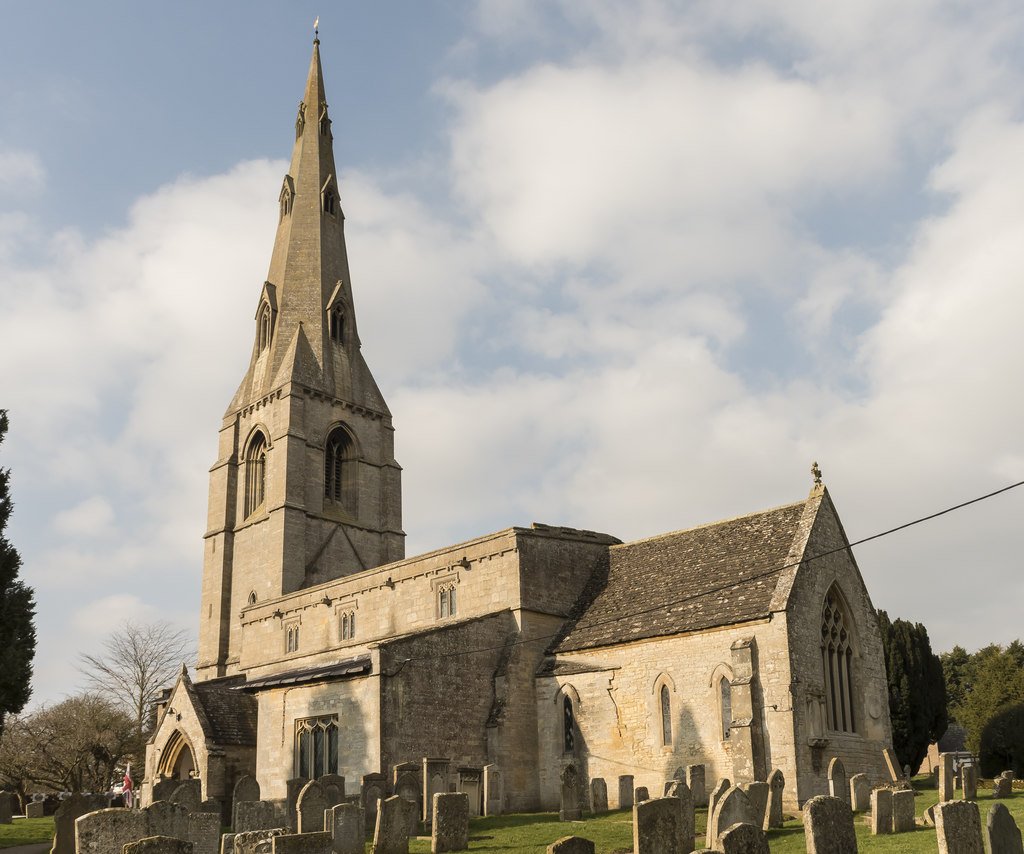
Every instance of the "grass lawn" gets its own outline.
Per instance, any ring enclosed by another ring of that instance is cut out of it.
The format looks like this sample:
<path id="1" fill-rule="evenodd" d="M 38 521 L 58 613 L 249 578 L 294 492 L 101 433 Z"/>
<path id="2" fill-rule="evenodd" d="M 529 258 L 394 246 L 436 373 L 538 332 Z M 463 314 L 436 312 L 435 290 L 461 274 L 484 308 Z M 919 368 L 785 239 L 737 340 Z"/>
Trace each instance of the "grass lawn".
<path id="1" fill-rule="evenodd" d="M 0 849 L 43 842 L 51 842 L 54 832 L 54 821 L 52 817 L 45 818 L 17 819 L 11 824 L 0 824 Z"/>

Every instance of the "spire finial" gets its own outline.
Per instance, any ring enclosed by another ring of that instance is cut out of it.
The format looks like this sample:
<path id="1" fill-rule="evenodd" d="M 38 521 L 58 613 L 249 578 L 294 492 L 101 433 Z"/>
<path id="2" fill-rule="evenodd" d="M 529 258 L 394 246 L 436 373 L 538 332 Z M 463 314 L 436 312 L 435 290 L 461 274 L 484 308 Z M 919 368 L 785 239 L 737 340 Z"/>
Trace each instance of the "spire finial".
<path id="1" fill-rule="evenodd" d="M 814 479 L 814 485 L 819 487 L 822 483 L 822 473 L 817 461 L 812 463 L 811 470 L 812 475 Z"/>
<path id="2" fill-rule="evenodd" d="M 314 21 L 314 43 L 319 45 L 318 32 L 319 16 L 317 15 Z"/>

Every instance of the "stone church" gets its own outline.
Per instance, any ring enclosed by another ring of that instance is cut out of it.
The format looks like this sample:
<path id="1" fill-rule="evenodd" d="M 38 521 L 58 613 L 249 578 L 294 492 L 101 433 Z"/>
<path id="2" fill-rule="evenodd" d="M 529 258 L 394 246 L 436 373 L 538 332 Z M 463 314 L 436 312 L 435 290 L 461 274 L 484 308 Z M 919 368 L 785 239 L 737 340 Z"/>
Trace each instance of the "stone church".
<path id="1" fill-rule="evenodd" d="M 605 778 L 615 807 L 616 780 L 625 774 L 656 793 L 679 766 L 704 763 L 709 787 L 719 776 L 745 782 L 781 768 L 790 809 L 827 790 L 826 770 L 833 757 L 876 780 L 886 778 L 883 751 L 891 742 L 885 669 L 875 613 L 831 497 L 817 476 L 808 496 L 791 504 L 630 543 L 596 532 L 540 524 L 506 529 L 409 559 L 404 552 L 400 468 L 395 458 L 391 413 L 361 353 L 330 119 L 317 40 L 296 120 L 292 159 L 279 191 L 280 217 L 267 277 L 256 297 L 250 366 L 224 415 L 210 481 L 196 680 L 184 671 L 158 705 L 158 724 L 147 748 L 142 801 L 158 797 L 174 781 L 199 778 L 203 797 L 227 802 L 240 775 L 255 774 L 266 798 L 285 798 L 290 778 L 343 775 L 351 793 L 368 784 L 389 791 L 395 766 L 441 759 L 452 786 L 472 793 L 474 811 L 481 808 L 483 768 L 502 777 L 501 810 L 557 809 L 560 769 L 572 761 L 586 778 Z"/>

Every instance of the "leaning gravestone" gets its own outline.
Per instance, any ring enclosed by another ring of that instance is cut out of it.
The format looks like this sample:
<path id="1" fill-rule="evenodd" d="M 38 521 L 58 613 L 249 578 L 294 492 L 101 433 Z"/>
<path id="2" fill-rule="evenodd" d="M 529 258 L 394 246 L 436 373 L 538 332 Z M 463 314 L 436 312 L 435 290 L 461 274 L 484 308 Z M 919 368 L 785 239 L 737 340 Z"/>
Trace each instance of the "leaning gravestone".
<path id="1" fill-rule="evenodd" d="M 595 846 L 593 842 L 584 838 L 575 836 L 568 836 L 559 839 L 550 845 L 546 849 L 547 854 L 595 854 Z"/>
<path id="2" fill-rule="evenodd" d="M 442 854 L 446 852 L 467 850 L 468 846 L 469 814 L 469 797 L 467 793 L 437 793 L 433 794 L 432 813 L 431 854 Z"/>
<path id="3" fill-rule="evenodd" d="M 582 782 L 574 764 L 568 764 L 562 771 L 560 777 L 560 804 L 559 821 L 576 821 L 582 819 Z"/>
<path id="4" fill-rule="evenodd" d="M 298 797 L 301 791 L 309 781 L 307 778 L 299 777 L 290 779 L 286 781 L 286 804 L 288 825 L 290 829 L 294 830 L 297 826 L 297 814 L 296 809 Z"/>
<path id="5" fill-rule="evenodd" d="M 871 786 L 870 781 L 866 774 L 859 773 L 851 776 L 849 780 L 850 794 L 850 805 L 854 812 L 863 812 L 870 809 Z"/>
<path id="6" fill-rule="evenodd" d="M 886 835 L 893 832 L 893 790 L 886 788 L 877 788 L 872 791 L 870 796 L 871 816 L 870 825 L 872 835 Z"/>
<path id="7" fill-rule="evenodd" d="M 181 806 L 192 812 L 198 811 L 202 800 L 201 791 L 201 781 L 197 779 L 183 781 L 171 794 L 168 800 Z"/>
<path id="8" fill-rule="evenodd" d="M 275 837 L 285 835 L 288 831 L 284 828 L 267 829 L 234 834 L 232 854 L 269 854 L 272 849 L 272 841 Z"/>
<path id="9" fill-rule="evenodd" d="M 961 775 L 962 787 L 962 795 L 964 800 L 977 800 L 977 767 L 972 764 L 963 766 Z"/>
<path id="10" fill-rule="evenodd" d="M 841 799 L 849 805 L 849 799 L 850 795 L 847 777 L 844 765 L 839 757 L 834 757 L 830 762 L 828 768 L 828 775 L 829 793 L 831 797 Z"/>
<path id="11" fill-rule="evenodd" d="M 807 854 L 857 854 L 857 845 L 852 811 L 845 800 L 832 797 L 818 796 L 810 799 L 805 805 L 803 811 Z"/>
<path id="12" fill-rule="evenodd" d="M 951 801 L 954 797 L 954 791 L 953 768 L 954 757 L 952 753 L 941 753 L 939 757 L 940 761 L 940 767 L 938 785 L 938 794 L 939 802 Z"/>
<path id="13" fill-rule="evenodd" d="M 946 801 L 938 804 L 935 809 L 935 824 L 939 854 L 984 854 L 980 823 L 980 815 L 977 803 L 969 801 Z"/>
<path id="14" fill-rule="evenodd" d="M 913 831 L 915 827 L 915 806 L 913 790 L 899 790 L 892 793 L 892 824 L 894 833 L 903 833 Z"/>
<path id="15" fill-rule="evenodd" d="M 762 826 L 764 830 L 782 827 L 783 823 L 783 797 L 785 785 L 785 778 L 780 769 L 776 768 L 768 776 L 769 797 Z"/>
<path id="16" fill-rule="evenodd" d="M 752 824 L 741 824 L 733 825 L 725 830 L 721 835 L 719 847 L 723 854 L 770 854 L 769 846 L 765 832 L 759 827 Z"/>
<path id="17" fill-rule="evenodd" d="M 406 812 L 405 801 L 399 796 L 395 795 L 381 800 L 378 806 L 372 850 L 372 854 L 407 854 L 409 837 L 407 823 L 404 813 Z"/>
<path id="18" fill-rule="evenodd" d="M 692 794 L 693 800 L 695 807 L 703 807 L 708 805 L 708 799 L 705 781 L 705 766 L 702 764 L 686 765 L 685 774 L 685 781 Z"/>
<path id="19" fill-rule="evenodd" d="M 161 836 L 150 836 L 132 843 L 125 844 L 122 849 L 123 854 L 193 854 L 194 847 L 191 842 L 171 837 Z"/>
<path id="20" fill-rule="evenodd" d="M 364 854 L 364 819 L 362 810 L 360 805 L 355 803 L 345 803 L 329 807 L 325 815 L 326 830 L 331 833 L 333 842 L 333 851 L 337 854 Z"/>
<path id="21" fill-rule="evenodd" d="M 747 796 L 754 813 L 755 819 L 752 823 L 756 824 L 759 828 L 763 827 L 768 804 L 769 793 L 769 787 L 767 782 L 757 781 L 742 784 L 741 787 Z"/>
<path id="22" fill-rule="evenodd" d="M 890 782 L 894 784 L 899 782 L 901 776 L 898 762 L 893 751 L 889 748 L 884 748 L 883 754 L 890 777 Z"/>
<path id="23" fill-rule="evenodd" d="M 712 834 L 711 822 L 716 808 L 719 801 L 730 788 L 731 784 L 728 778 L 721 778 L 709 795 L 706 830 L 705 847 L 709 849 L 713 847 L 714 840 Z"/>
<path id="24" fill-rule="evenodd" d="M 633 775 L 622 775 L 618 777 L 618 809 L 631 809 L 634 804 L 633 798 L 634 790 L 634 779 Z"/>
<path id="25" fill-rule="evenodd" d="M 271 854 L 332 854 L 330 833 L 322 832 L 276 836 L 272 838 Z"/>
<path id="26" fill-rule="evenodd" d="M 75 854 L 75 823 L 80 817 L 98 809 L 102 809 L 99 802 L 104 800 L 104 796 L 88 796 L 78 793 L 74 793 L 69 797 L 60 803 L 54 819 L 54 828 L 55 832 L 51 849 L 51 854 Z"/>
<path id="27" fill-rule="evenodd" d="M 592 810 L 596 815 L 608 812 L 608 797 L 606 781 L 602 778 L 594 778 L 591 782 L 591 806 Z M 575 839 L 576 837 L 565 837 Z"/>
<path id="28" fill-rule="evenodd" d="M 935 827 L 935 822 L 934 814 L 935 808 L 935 804 L 925 809 L 922 814 L 922 820 L 926 826 Z"/>
<path id="29" fill-rule="evenodd" d="M 713 816 L 708 823 L 710 843 L 707 847 L 719 849 L 721 837 L 725 830 L 735 824 L 757 824 L 759 827 L 763 817 L 759 820 L 751 802 L 742 788 L 737 785 L 729 788 L 716 803 Z"/>
<path id="30" fill-rule="evenodd" d="M 323 788 L 318 781 L 313 780 L 307 783 L 299 793 L 296 804 L 297 830 L 298 834 L 324 832 L 324 814 L 328 806 Z"/>
<path id="31" fill-rule="evenodd" d="M 233 831 L 239 833 L 267 830 L 280 826 L 275 805 L 268 801 L 242 801 L 236 803 L 234 809 L 234 818 Z"/>
<path id="32" fill-rule="evenodd" d="M 678 798 L 659 798 L 635 804 L 633 808 L 633 854 L 688 854 L 693 844 L 692 833 L 689 839 L 684 838 L 684 825 L 682 805 Z"/>
<path id="33" fill-rule="evenodd" d="M 1002 804 L 994 804 L 988 813 L 985 830 L 985 835 L 988 849 L 991 854 L 1024 854 L 1024 848 L 1021 833 L 1007 807 Z"/>
<path id="34" fill-rule="evenodd" d="M 641 803 L 650 800 L 649 791 L 647 787 L 642 786 L 634 788 L 634 798 L 633 800 L 634 804 Z"/>

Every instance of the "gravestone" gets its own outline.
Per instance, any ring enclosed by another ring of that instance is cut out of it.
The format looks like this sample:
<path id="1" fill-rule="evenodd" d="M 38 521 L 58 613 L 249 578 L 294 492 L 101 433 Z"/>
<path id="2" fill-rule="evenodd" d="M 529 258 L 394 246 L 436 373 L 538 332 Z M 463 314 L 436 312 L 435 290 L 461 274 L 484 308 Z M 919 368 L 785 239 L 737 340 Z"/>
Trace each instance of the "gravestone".
<path id="1" fill-rule="evenodd" d="M 900 770 L 898 762 L 893 751 L 889 748 L 883 749 L 883 755 L 890 777 L 890 783 L 898 783 L 900 779 Z"/>
<path id="2" fill-rule="evenodd" d="M 220 801 L 215 798 L 204 799 L 199 805 L 198 812 L 208 813 L 221 815 L 223 811 Z"/>
<path id="3" fill-rule="evenodd" d="M 693 840 L 684 838 L 684 821 L 681 801 L 676 798 L 661 798 L 634 804 L 633 809 L 633 854 L 688 854 L 692 849 Z"/>
<path id="4" fill-rule="evenodd" d="M 754 813 L 754 820 L 752 823 L 757 825 L 758 828 L 763 828 L 765 821 L 765 817 L 768 805 L 769 793 L 769 787 L 767 782 L 757 781 L 742 784 L 741 787 L 747 796 Z"/>
<path id="5" fill-rule="evenodd" d="M 886 788 L 877 788 L 872 791 L 870 797 L 871 814 L 870 825 L 872 835 L 886 835 L 893 832 L 893 790 Z"/>
<path id="6" fill-rule="evenodd" d="M 866 774 L 860 773 L 851 776 L 849 781 L 850 793 L 850 805 L 854 812 L 863 812 L 870 809 L 870 799 L 872 788 L 869 779 Z"/>
<path id="7" fill-rule="evenodd" d="M 738 823 L 728 828 L 721 834 L 719 847 L 723 854 L 770 854 L 769 844 L 765 833 L 762 828 L 751 824 Z"/>
<path id="8" fill-rule="evenodd" d="M 1015 778 L 1015 772 L 1012 770 L 1004 770 L 1000 775 L 1001 778 L 1009 780 L 1012 784 Z"/>
<path id="9" fill-rule="evenodd" d="M 925 809 L 922 814 L 922 818 L 925 825 L 932 827 L 935 827 L 935 817 L 934 819 L 935 804 Z"/>
<path id="10" fill-rule="evenodd" d="M 634 804 L 641 803 L 650 799 L 648 788 L 643 786 L 635 787 L 634 792 Z"/>
<path id="11" fill-rule="evenodd" d="M 912 778 L 912 768 L 908 765 L 903 766 L 903 779 L 909 782 Z"/>
<path id="12" fill-rule="evenodd" d="M 395 795 L 400 797 L 412 806 L 413 810 L 403 810 L 409 837 L 418 835 L 418 823 L 424 813 L 425 808 L 422 802 L 422 778 L 420 763 L 408 762 L 393 766 L 393 790 Z M 410 814 L 415 815 L 415 819 L 410 821 Z"/>
<path id="13" fill-rule="evenodd" d="M 226 833 L 221 836 L 220 854 L 234 854 L 234 839 L 236 835 L 235 833 Z"/>
<path id="14" fill-rule="evenodd" d="M 705 847 L 711 849 L 715 840 L 712 837 L 711 822 L 719 801 L 730 788 L 731 784 L 728 778 L 721 778 L 710 793 L 707 813 L 707 817 Z"/>
<path id="15" fill-rule="evenodd" d="M 458 768 L 457 777 L 458 781 L 456 791 L 467 795 L 469 800 L 469 810 L 470 817 L 478 817 L 481 813 L 481 804 L 483 792 L 482 781 L 483 768 L 474 766 L 464 766 Z"/>
<path id="16" fill-rule="evenodd" d="M 449 790 L 450 761 L 446 758 L 428 758 L 424 757 L 422 761 L 422 777 L 423 791 L 422 795 L 423 811 L 423 818 L 424 822 L 430 822 L 432 815 L 433 795 L 439 792 L 446 794 Z"/>
<path id="17" fill-rule="evenodd" d="M 75 823 L 76 850 L 85 854 L 115 852 L 121 852 L 124 846 L 150 835 L 145 812 L 120 808 L 100 810 L 88 813 L 78 818 Z"/>
<path id="18" fill-rule="evenodd" d="M 1012 792 L 1012 778 L 998 777 L 993 782 L 993 798 L 999 799 L 1011 796 Z"/>
<path id="19" fill-rule="evenodd" d="M 939 803 L 952 800 L 954 796 L 953 766 L 954 758 L 953 753 L 941 753 L 939 757 L 940 763 L 940 767 L 938 785 L 938 793 Z"/>
<path id="20" fill-rule="evenodd" d="M 324 832 L 324 814 L 328 806 L 323 789 L 319 782 L 314 780 L 307 783 L 300 792 L 296 802 L 297 830 L 298 834 Z"/>
<path id="21" fill-rule="evenodd" d="M 593 842 L 584 838 L 575 836 L 567 836 L 559 839 L 547 847 L 547 854 L 595 854 L 595 846 Z"/>
<path id="22" fill-rule="evenodd" d="M 161 836 L 150 836 L 131 843 L 125 844 L 122 849 L 123 854 L 193 854 L 194 847 L 191 842 L 171 837 Z"/>
<path id="23" fill-rule="evenodd" d="M 988 851 L 992 854 L 1024 854 L 1024 848 L 1021 833 L 1007 807 L 1002 804 L 995 804 L 990 809 L 987 816 L 985 831 L 985 835 Z"/>
<path id="24" fill-rule="evenodd" d="M 977 767 L 972 764 L 963 766 L 961 775 L 962 787 L 962 796 L 964 800 L 977 800 Z"/>
<path id="25" fill-rule="evenodd" d="M 189 814 L 187 818 L 187 829 L 185 838 L 193 843 L 195 854 L 217 854 L 219 848 L 221 824 L 221 816 L 219 812 L 209 813 L 200 812 Z"/>
<path id="26" fill-rule="evenodd" d="M 765 830 L 782 827 L 783 823 L 783 797 L 785 785 L 785 778 L 780 769 L 776 768 L 769 774 L 768 779 L 769 796 L 762 827 Z"/>
<path id="27" fill-rule="evenodd" d="M 77 819 L 86 814 L 102 808 L 101 803 L 105 798 L 101 795 L 86 796 L 79 793 L 74 793 L 60 803 L 54 818 L 54 836 L 51 848 L 51 854 L 75 854 L 75 823 Z"/>
<path id="28" fill-rule="evenodd" d="M 634 792 L 634 779 L 633 775 L 621 775 L 618 779 L 618 809 L 623 809 L 632 808 L 634 804 L 633 798 Z"/>
<path id="29" fill-rule="evenodd" d="M 202 800 L 201 791 L 201 781 L 197 779 L 182 782 L 173 792 L 168 799 L 172 802 L 180 805 L 192 812 L 198 811 Z"/>
<path id="30" fill-rule="evenodd" d="M 685 781 L 691 793 L 695 807 L 703 807 L 708 805 L 708 796 L 705 783 L 705 766 L 701 764 L 686 765 L 685 774 Z"/>
<path id="31" fill-rule="evenodd" d="M 285 828 L 274 828 L 234 834 L 233 845 L 233 854 L 270 854 L 273 844 L 272 840 L 276 837 L 286 835 L 287 831 Z"/>
<path id="32" fill-rule="evenodd" d="M 271 854 L 332 854 L 332 842 L 330 834 L 322 831 L 311 833 L 274 836 L 272 839 Z"/>
<path id="33" fill-rule="evenodd" d="M 734 824 L 742 823 L 749 824 L 757 824 L 764 819 L 758 819 L 757 814 L 742 787 L 738 785 L 733 785 L 717 800 L 713 815 L 709 820 L 708 827 L 708 842 L 707 847 L 716 849 L 720 847 L 720 840 L 723 832 Z"/>
<path id="34" fill-rule="evenodd" d="M 346 803 L 329 807 L 325 816 L 326 830 L 331 834 L 333 842 L 333 851 L 337 854 L 364 854 L 364 818 L 360 804 Z"/>
<path id="35" fill-rule="evenodd" d="M 898 790 L 893 792 L 892 799 L 892 824 L 894 833 L 903 833 L 913 831 L 915 827 L 915 806 L 913 790 Z"/>
<path id="36" fill-rule="evenodd" d="M 332 807 L 345 802 L 346 798 L 345 788 L 346 784 L 345 777 L 337 774 L 325 774 L 317 779 L 323 789 L 328 808 Z"/>
<path id="37" fill-rule="evenodd" d="M 582 819 L 582 782 L 574 764 L 568 764 L 562 770 L 560 777 L 560 802 L 559 821 L 574 821 Z"/>
<path id="38" fill-rule="evenodd" d="M 831 797 L 841 799 L 849 805 L 849 799 L 850 795 L 847 776 L 844 765 L 839 757 L 834 757 L 830 762 L 828 768 L 828 777 L 829 793 Z"/>
<path id="39" fill-rule="evenodd" d="M 238 778 L 233 788 L 232 799 L 233 803 L 246 802 L 255 802 L 261 800 L 261 790 L 258 780 L 252 775 L 246 774 Z"/>
<path id="40" fill-rule="evenodd" d="M 30 819 L 41 818 L 45 817 L 45 807 L 43 801 L 35 801 L 35 800 L 26 804 L 25 812 L 25 816 Z"/>
<path id="41" fill-rule="evenodd" d="M 13 816 L 18 810 L 16 803 L 16 795 L 5 790 L 0 792 L 0 824 L 11 824 L 13 821 Z"/>
<path id="42" fill-rule="evenodd" d="M 973 801 L 948 801 L 939 803 L 935 809 L 935 827 L 939 854 L 984 854 L 981 832 L 979 806 Z"/>
<path id="43" fill-rule="evenodd" d="M 468 793 L 438 793 L 433 794 L 432 815 L 431 850 L 432 854 L 454 851 L 461 851 L 468 848 L 468 837 L 470 810 Z"/>
<path id="44" fill-rule="evenodd" d="M 286 812 L 288 823 L 288 827 L 293 830 L 297 827 L 297 814 L 296 810 L 298 797 L 301 791 L 309 781 L 307 778 L 300 777 L 290 779 L 286 781 Z"/>
<path id="45" fill-rule="evenodd" d="M 189 823 L 190 813 L 188 809 L 179 804 L 169 800 L 154 803 L 142 810 L 147 822 L 147 832 L 143 836 L 167 836 L 182 839 L 189 839 Z"/>
<path id="46" fill-rule="evenodd" d="M 852 811 L 844 799 L 831 797 L 818 796 L 810 799 L 804 806 L 803 811 L 807 854 L 857 854 L 857 845 Z"/>
<path id="47" fill-rule="evenodd" d="M 387 797 L 386 779 L 383 774 L 374 773 L 365 775 L 361 779 L 361 789 L 360 796 L 366 823 L 366 831 L 368 832 L 376 826 L 377 807 L 378 801 Z"/>
<path id="48" fill-rule="evenodd" d="M 233 830 L 238 833 L 266 830 L 281 826 L 274 804 L 267 801 L 242 801 L 235 804 Z"/>
<path id="49" fill-rule="evenodd" d="M 375 829 L 373 840 L 372 854 L 408 854 L 408 825 L 405 814 L 408 801 L 396 795 L 381 800 L 377 811 Z"/>
<path id="50" fill-rule="evenodd" d="M 483 772 L 484 800 L 484 815 L 489 816 L 502 815 L 504 806 L 503 776 L 499 767 L 494 764 L 484 765 Z"/>
<path id="51" fill-rule="evenodd" d="M 608 812 L 608 801 L 607 786 L 604 778 L 594 778 L 591 782 L 591 805 L 592 811 L 596 814 L 600 814 Z M 565 837 L 568 839 L 577 837 Z"/>

